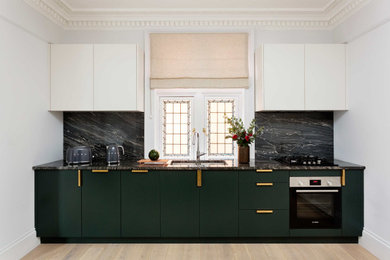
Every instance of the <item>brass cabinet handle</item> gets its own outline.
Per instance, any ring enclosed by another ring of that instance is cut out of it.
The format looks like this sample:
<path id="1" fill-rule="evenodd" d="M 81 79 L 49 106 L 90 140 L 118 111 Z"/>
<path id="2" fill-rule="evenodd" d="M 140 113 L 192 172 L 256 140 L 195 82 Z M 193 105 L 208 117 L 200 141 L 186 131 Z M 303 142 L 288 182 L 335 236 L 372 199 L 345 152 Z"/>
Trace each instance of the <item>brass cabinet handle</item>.
<path id="1" fill-rule="evenodd" d="M 81 170 L 78 170 L 78 187 L 81 187 Z"/>
<path id="2" fill-rule="evenodd" d="M 273 214 L 273 210 L 256 210 L 256 213 L 259 214 Z"/>
<path id="3" fill-rule="evenodd" d="M 149 171 L 147 170 L 132 170 L 133 173 L 146 173 Z"/>
<path id="4" fill-rule="evenodd" d="M 108 170 L 92 170 L 92 173 L 108 173 Z"/>
<path id="5" fill-rule="evenodd" d="M 197 172 L 197 184 L 196 186 L 198 187 L 202 187 L 202 171 L 198 169 Z"/>
<path id="6" fill-rule="evenodd" d="M 342 169 L 341 181 L 341 185 L 344 186 L 346 185 L 346 170 L 344 169 Z"/>
<path id="7" fill-rule="evenodd" d="M 269 172 L 273 172 L 273 170 L 271 169 L 257 169 L 256 172 L 261 173 Z"/>
<path id="8" fill-rule="evenodd" d="M 273 186 L 273 183 L 256 183 L 256 186 Z"/>

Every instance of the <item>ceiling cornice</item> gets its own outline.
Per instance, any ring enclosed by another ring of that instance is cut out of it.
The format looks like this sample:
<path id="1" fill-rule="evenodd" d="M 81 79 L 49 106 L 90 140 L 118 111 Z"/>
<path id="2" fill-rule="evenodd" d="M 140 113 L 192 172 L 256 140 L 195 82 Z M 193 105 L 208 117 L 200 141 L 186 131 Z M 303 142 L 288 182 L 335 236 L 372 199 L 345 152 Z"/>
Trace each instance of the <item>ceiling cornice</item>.
<path id="1" fill-rule="evenodd" d="M 269 30 L 280 30 L 284 29 L 299 30 L 331 30 L 371 0 L 332 0 L 327 5 L 322 8 L 294 9 L 119 9 L 110 9 L 106 10 L 98 9 L 72 9 L 64 0 L 26 0 L 24 1 L 66 30 L 97 30 L 134 29 L 146 27 L 258 27 Z"/>

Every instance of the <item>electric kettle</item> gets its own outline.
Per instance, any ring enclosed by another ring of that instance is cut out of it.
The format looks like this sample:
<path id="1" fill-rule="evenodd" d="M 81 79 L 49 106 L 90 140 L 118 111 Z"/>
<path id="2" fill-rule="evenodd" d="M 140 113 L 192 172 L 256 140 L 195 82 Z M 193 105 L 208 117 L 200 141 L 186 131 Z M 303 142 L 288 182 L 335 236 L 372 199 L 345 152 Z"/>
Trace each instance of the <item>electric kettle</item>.
<path id="1" fill-rule="evenodd" d="M 120 162 L 120 155 L 119 148 L 122 149 L 122 155 L 124 155 L 124 150 L 123 146 L 118 145 L 114 144 L 110 144 L 106 146 L 107 152 L 107 163 L 108 165 L 115 164 L 119 164 Z"/>

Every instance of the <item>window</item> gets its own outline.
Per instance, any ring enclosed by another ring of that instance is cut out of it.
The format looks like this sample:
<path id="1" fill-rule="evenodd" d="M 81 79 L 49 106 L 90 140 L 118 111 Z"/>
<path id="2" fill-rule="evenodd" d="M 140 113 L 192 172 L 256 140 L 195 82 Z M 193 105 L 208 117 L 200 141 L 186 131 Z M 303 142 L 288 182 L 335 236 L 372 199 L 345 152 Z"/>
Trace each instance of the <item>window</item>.
<path id="1" fill-rule="evenodd" d="M 208 128 L 208 154 L 212 156 L 227 155 L 234 156 L 233 147 L 233 143 L 232 139 L 225 139 L 228 134 L 228 130 L 229 126 L 227 122 L 226 117 L 231 117 L 234 113 L 234 99 L 223 100 L 225 99 L 221 99 L 219 100 L 208 100 L 208 118 L 207 122 Z"/>
<path id="2" fill-rule="evenodd" d="M 161 152 L 161 158 L 172 159 L 196 159 L 197 148 L 202 153 L 206 153 L 201 159 L 233 159 L 237 151 L 235 142 L 230 139 L 225 139 L 228 132 L 229 126 L 225 117 L 238 116 L 243 112 L 243 96 L 244 90 L 228 89 L 223 90 L 205 89 L 162 89 L 160 90 L 155 90 L 154 103 L 151 104 L 155 115 L 160 115 L 153 117 L 155 129 L 149 131 L 154 134 L 154 139 L 153 148 Z M 195 132 L 199 133 L 199 141 L 196 137 Z"/>
<path id="3" fill-rule="evenodd" d="M 190 130 L 191 118 L 190 107 L 191 103 L 190 100 L 162 100 L 163 118 L 163 154 L 166 156 L 189 156 L 190 152 Z"/>

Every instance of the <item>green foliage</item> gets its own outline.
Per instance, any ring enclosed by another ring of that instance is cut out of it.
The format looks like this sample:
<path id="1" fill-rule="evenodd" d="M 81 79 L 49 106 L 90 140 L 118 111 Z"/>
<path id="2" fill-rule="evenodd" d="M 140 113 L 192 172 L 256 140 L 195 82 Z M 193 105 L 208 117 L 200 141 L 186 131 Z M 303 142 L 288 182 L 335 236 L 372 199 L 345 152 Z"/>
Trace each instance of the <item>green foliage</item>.
<path id="1" fill-rule="evenodd" d="M 235 140 L 239 146 L 249 146 L 255 139 L 259 134 L 261 134 L 264 129 L 264 127 L 257 127 L 255 123 L 255 119 L 252 120 L 248 128 L 246 130 L 244 124 L 241 118 L 238 118 L 233 116 L 230 118 L 226 117 L 227 123 L 231 126 L 228 130 L 230 135 L 226 136 L 226 139 L 232 138 L 234 142 Z"/>

